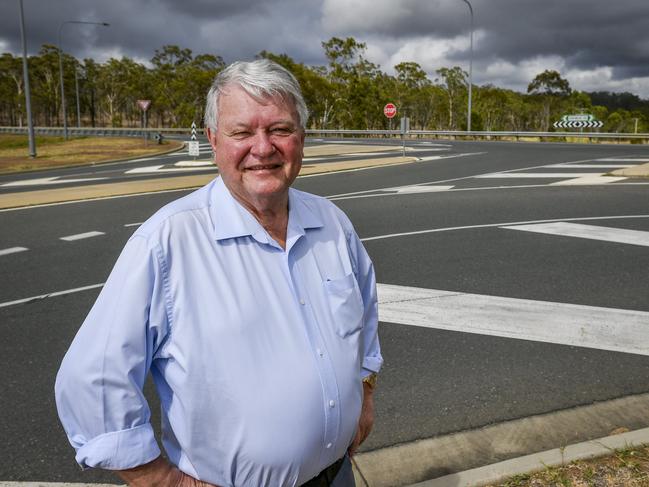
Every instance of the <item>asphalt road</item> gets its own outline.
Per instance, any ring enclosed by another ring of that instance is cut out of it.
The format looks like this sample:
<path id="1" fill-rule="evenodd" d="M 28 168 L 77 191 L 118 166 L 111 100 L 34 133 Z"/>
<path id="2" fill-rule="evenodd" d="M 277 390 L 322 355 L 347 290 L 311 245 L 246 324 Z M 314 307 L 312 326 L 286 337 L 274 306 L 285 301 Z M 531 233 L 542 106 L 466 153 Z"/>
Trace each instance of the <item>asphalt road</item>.
<path id="1" fill-rule="evenodd" d="M 198 157 L 190 157 L 186 148 L 166 155 L 140 158 L 127 161 L 120 161 L 89 166 L 77 166 L 33 172 L 0 174 L 0 194 L 43 189 L 124 182 L 192 175 L 216 174 L 216 168 L 211 164 L 212 150 L 206 139 L 199 138 L 200 153 Z M 318 164 L 329 162 L 358 160 L 395 157 L 401 154 L 399 150 L 400 144 L 399 140 L 371 139 L 362 141 L 363 145 L 394 146 L 395 150 L 386 152 L 331 155 L 305 158 L 304 165 Z M 426 141 L 411 141 L 409 145 L 409 155 L 424 157 L 428 155 L 453 154 L 452 147 L 444 142 Z M 355 141 L 337 139 L 327 139 L 326 144 L 344 143 L 353 146 Z M 307 140 L 306 147 L 321 145 L 326 141 L 312 138 Z"/>
<path id="2" fill-rule="evenodd" d="M 649 159 L 649 149 L 638 146 L 621 146 L 452 142 L 445 159 L 297 179 L 295 187 L 332 198 L 349 215 L 375 263 L 379 283 L 533 300 L 649 312 L 649 246 L 504 229 L 507 225 L 553 220 L 649 233 L 649 186 L 646 181 L 615 180 L 589 185 L 555 185 L 589 172 L 608 173 L 608 165 L 625 163 L 601 159 Z M 180 191 L 0 212 L 0 250 L 24 246 L 27 250 L 0 256 L 0 352 L 4 360 L 0 373 L 0 480 L 113 481 L 112 475 L 101 472 L 80 472 L 56 416 L 53 395 L 54 378 L 62 356 L 97 295 L 98 288 L 12 305 L 2 303 L 103 282 L 133 228 L 165 203 L 187 193 Z M 380 336 L 385 362 L 377 395 L 377 426 L 364 448 L 371 449 L 649 391 L 649 356 L 384 322 L 380 323 Z M 60 238 L 95 231 L 102 234 L 69 242 Z M 553 177 L 529 176 L 541 172 Z"/>

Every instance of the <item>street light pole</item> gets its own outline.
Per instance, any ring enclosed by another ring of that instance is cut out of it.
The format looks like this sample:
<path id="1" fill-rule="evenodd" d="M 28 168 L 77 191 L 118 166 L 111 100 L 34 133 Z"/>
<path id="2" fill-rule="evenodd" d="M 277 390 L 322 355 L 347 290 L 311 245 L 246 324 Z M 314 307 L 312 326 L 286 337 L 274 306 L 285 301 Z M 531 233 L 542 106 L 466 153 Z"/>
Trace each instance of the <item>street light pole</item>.
<path id="1" fill-rule="evenodd" d="M 31 107 L 31 100 L 29 79 L 26 44 L 26 39 L 24 21 L 23 5 L 22 0 L 19 0 L 20 11 L 22 52 L 23 62 L 23 73 L 26 104 L 26 109 L 28 125 L 28 132 L 29 154 L 31 158 L 36 158 L 36 146 L 35 141 Z"/>
<path id="2" fill-rule="evenodd" d="M 76 65 L 75 68 L 75 83 L 76 101 L 77 123 L 77 128 L 81 128 L 80 107 L 79 90 L 78 75 L 78 71 Z"/>
<path id="3" fill-rule="evenodd" d="M 64 21 L 59 25 L 58 34 L 58 47 L 60 79 L 61 102 L 64 130 L 64 137 L 67 141 L 68 135 L 67 119 L 66 110 L 64 88 L 63 71 L 61 33 L 63 26 L 67 24 L 86 24 L 107 26 L 111 25 L 105 22 L 77 21 Z"/>
<path id="4" fill-rule="evenodd" d="M 471 131 L 471 123 L 472 101 L 472 72 L 473 50 L 473 40 L 474 20 L 473 9 L 471 3 L 467 0 L 462 0 L 467 4 L 469 8 L 470 14 L 470 57 L 469 76 L 468 99 L 467 129 L 468 133 Z"/>

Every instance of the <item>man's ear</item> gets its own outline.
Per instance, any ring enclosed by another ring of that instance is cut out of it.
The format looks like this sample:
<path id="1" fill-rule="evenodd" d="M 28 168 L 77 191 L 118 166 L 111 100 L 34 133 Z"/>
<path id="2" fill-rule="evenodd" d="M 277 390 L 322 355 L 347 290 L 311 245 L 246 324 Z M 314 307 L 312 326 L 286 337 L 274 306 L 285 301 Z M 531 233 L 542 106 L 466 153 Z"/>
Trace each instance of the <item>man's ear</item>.
<path id="1" fill-rule="evenodd" d="M 213 142 L 215 134 L 213 130 L 209 127 L 205 127 L 205 132 L 208 140 L 211 145 L 213 145 Z"/>

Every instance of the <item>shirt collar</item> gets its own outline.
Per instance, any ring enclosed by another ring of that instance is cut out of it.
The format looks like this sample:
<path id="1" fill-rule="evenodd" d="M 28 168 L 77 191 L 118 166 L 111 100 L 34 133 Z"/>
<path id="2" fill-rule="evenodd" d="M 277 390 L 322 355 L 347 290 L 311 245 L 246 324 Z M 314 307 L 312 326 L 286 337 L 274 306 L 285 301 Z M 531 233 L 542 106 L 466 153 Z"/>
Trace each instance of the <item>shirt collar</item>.
<path id="1" fill-rule="evenodd" d="M 245 236 L 251 236 L 261 243 L 271 243 L 266 231 L 250 212 L 241 205 L 231 194 L 221 177 L 217 177 L 212 186 L 210 198 L 210 215 L 214 229 L 214 233 L 216 241 Z M 323 226 L 322 220 L 299 196 L 294 189 L 289 188 L 289 219 L 287 233 L 287 243 L 293 234 L 298 237 L 305 234 L 305 230 L 311 228 L 318 228 Z"/>

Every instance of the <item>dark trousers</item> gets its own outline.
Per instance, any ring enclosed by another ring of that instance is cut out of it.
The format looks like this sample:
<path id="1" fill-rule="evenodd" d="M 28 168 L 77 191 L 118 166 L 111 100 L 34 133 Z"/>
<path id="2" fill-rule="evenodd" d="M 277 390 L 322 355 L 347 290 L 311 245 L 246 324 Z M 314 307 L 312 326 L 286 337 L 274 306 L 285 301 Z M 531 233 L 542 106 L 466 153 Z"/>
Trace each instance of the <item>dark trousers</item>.
<path id="1" fill-rule="evenodd" d="M 342 459 L 338 461 L 331 466 L 324 470 L 317 476 L 302 485 L 302 487 L 355 487 L 355 483 L 351 461 L 348 455 L 345 455 Z"/>

